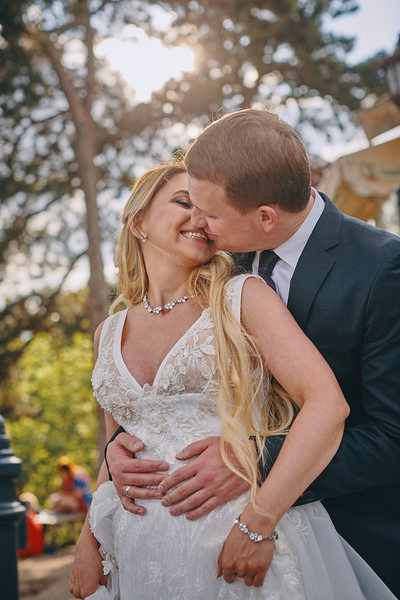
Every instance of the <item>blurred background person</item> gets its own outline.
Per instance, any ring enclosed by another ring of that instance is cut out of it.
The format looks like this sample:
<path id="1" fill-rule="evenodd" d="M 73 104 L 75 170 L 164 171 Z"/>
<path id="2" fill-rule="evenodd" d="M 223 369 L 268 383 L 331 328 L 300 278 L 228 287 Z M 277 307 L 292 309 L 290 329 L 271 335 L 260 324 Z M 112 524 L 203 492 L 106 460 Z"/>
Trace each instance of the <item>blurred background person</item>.
<path id="1" fill-rule="evenodd" d="M 57 469 L 61 479 L 61 487 L 60 491 L 54 493 L 49 497 L 50 504 L 53 510 L 58 513 L 79 512 L 87 512 L 91 502 L 91 480 L 88 474 L 82 467 L 78 466 L 67 456 L 62 456 L 57 463 Z"/>
<path id="2" fill-rule="evenodd" d="M 20 547 L 18 551 L 18 557 L 22 558 L 41 555 L 44 549 L 44 527 L 39 518 L 38 519 L 38 514 L 41 510 L 39 504 L 38 499 L 32 492 L 24 492 L 19 496 L 19 500 L 26 507 L 25 520 L 20 520 Z M 23 533 L 21 528 L 25 527 L 25 532 Z"/>

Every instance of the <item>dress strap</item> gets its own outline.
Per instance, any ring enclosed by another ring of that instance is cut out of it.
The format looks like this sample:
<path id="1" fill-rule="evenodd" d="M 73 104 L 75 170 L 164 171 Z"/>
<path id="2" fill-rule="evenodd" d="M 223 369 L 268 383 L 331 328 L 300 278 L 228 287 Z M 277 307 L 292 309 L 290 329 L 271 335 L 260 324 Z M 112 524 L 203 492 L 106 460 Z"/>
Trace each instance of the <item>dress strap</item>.
<path id="1" fill-rule="evenodd" d="M 231 307 L 232 311 L 238 320 L 241 321 L 241 309 L 242 291 L 244 283 L 248 278 L 253 277 L 258 279 L 262 279 L 259 276 L 251 274 L 241 274 L 231 278 L 226 285 L 226 290 L 227 300 Z"/>
<path id="2" fill-rule="evenodd" d="M 99 355 L 104 345 L 104 341 L 106 336 L 107 331 L 109 327 L 111 319 L 111 315 L 104 320 L 100 335 L 98 350 Z"/>
<path id="3" fill-rule="evenodd" d="M 111 335 L 112 341 L 114 339 L 116 331 L 116 327 L 122 322 L 122 327 L 124 322 L 125 314 L 128 310 L 127 309 L 118 312 L 108 316 L 105 320 L 101 331 L 99 343 L 98 354 L 103 351 L 105 346 L 110 342 L 109 338 Z M 124 314 L 124 317 L 121 315 Z"/>

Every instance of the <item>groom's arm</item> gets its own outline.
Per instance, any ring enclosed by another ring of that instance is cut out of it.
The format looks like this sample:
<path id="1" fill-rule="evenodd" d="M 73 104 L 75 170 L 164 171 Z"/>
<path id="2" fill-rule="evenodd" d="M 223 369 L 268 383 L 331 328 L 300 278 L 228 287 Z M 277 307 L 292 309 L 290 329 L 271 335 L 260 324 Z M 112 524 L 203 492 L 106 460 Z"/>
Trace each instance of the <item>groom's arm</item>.
<path id="1" fill-rule="evenodd" d="M 108 441 L 106 444 L 104 451 L 104 458 L 106 467 L 108 474 L 109 480 L 112 481 L 113 479 L 110 469 L 108 461 L 107 453 L 109 446 L 115 439 L 120 433 L 126 433 L 124 428 L 120 425 L 119 427 Z M 132 452 L 132 459 L 134 456 L 134 452 Z"/>
<path id="2" fill-rule="evenodd" d="M 380 264 L 379 272 L 370 291 L 365 311 L 365 316 L 362 348 L 360 354 L 359 369 L 361 385 L 360 394 L 362 416 L 358 418 L 360 423 L 346 427 L 342 442 L 336 455 L 329 465 L 302 496 L 299 501 L 307 502 L 352 493 L 369 487 L 389 485 L 400 482 L 400 301 L 400 249 Z M 284 440 L 272 438 L 267 441 L 265 457 L 266 463 L 263 473 L 264 479 L 278 454 Z"/>

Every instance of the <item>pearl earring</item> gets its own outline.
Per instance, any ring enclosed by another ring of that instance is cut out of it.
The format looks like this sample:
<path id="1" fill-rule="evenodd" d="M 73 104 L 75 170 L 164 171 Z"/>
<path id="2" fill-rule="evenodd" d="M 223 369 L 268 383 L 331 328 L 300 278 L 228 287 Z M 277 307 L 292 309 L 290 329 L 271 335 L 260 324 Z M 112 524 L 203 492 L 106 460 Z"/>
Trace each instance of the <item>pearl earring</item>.
<path id="1" fill-rule="evenodd" d="M 141 240 L 143 244 L 146 240 L 148 236 L 145 232 L 141 231 L 139 231 L 140 235 L 142 239 Z"/>

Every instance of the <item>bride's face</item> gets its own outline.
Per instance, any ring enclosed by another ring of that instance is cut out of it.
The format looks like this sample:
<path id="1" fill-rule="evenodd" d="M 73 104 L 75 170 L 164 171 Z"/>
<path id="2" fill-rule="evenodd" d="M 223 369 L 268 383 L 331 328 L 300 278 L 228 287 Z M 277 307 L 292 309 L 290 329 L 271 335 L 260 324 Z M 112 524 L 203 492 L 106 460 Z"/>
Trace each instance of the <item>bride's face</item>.
<path id="1" fill-rule="evenodd" d="M 192 205 L 188 192 L 188 175 L 183 172 L 172 177 L 159 191 L 154 197 L 150 208 L 144 216 L 141 223 L 140 229 L 146 233 L 148 237 L 142 247 L 145 262 L 154 258 L 158 260 L 173 260 L 174 264 L 180 264 L 186 268 L 192 268 L 209 260 L 215 254 L 215 245 L 207 236 L 203 228 L 196 227 L 191 224 L 191 217 Z"/>

